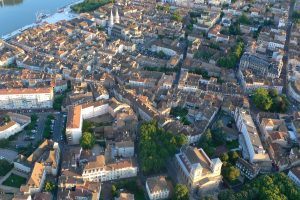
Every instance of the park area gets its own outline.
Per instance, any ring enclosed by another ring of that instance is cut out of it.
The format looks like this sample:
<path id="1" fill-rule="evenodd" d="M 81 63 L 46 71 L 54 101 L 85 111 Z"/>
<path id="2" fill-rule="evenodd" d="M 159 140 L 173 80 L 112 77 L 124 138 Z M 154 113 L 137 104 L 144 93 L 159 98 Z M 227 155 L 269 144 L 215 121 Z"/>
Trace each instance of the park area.
<path id="1" fill-rule="evenodd" d="M 26 178 L 19 176 L 15 174 L 11 174 L 2 184 L 6 186 L 17 188 L 18 188 L 22 187 L 20 186 L 26 183 Z"/>

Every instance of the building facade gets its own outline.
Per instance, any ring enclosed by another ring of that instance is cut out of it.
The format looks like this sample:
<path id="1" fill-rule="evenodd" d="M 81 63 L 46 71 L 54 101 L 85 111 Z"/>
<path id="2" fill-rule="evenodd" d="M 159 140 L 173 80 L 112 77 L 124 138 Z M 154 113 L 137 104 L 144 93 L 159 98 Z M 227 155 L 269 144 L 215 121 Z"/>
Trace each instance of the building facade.
<path id="1" fill-rule="evenodd" d="M 103 182 L 106 181 L 117 180 L 117 179 L 133 177 L 137 176 L 137 166 L 130 160 L 122 160 L 111 163 L 106 164 L 104 155 L 100 155 L 96 157 L 94 161 L 88 162 L 85 166 L 83 171 L 82 176 L 84 180 L 95 181 L 99 181 L 99 180 Z"/>
<path id="2" fill-rule="evenodd" d="M 200 192 L 206 192 L 217 188 L 222 179 L 221 173 L 222 161 L 218 158 L 210 159 L 207 155 L 202 149 L 198 149 L 194 147 L 189 146 L 185 146 L 181 148 L 180 153 L 176 154 L 176 166 L 178 169 L 178 175 L 180 180 L 185 184 L 192 190 L 198 188 Z"/>
<path id="3" fill-rule="evenodd" d="M 148 196 L 150 200 L 155 200 L 166 199 L 169 197 L 170 191 L 165 177 L 163 176 L 159 176 L 157 177 L 152 177 L 147 179 L 146 182 L 146 189 Z"/>
<path id="4" fill-rule="evenodd" d="M 35 109 L 52 108 L 53 104 L 53 88 L 48 87 L 50 88 L 25 88 L 19 89 L 21 88 L 5 89 L 0 89 L 0 109 L 8 110 L 17 109 Z"/>
<path id="5" fill-rule="evenodd" d="M 242 147 L 243 155 L 243 157 L 249 158 L 250 162 L 252 163 L 258 161 L 262 161 L 268 159 L 268 157 L 265 150 L 262 145 L 261 141 L 254 123 L 250 114 L 248 110 L 245 110 L 240 108 L 236 108 L 234 115 L 234 118 L 239 132 L 240 131 L 241 132 L 243 137 L 242 137 L 246 147 Z"/>

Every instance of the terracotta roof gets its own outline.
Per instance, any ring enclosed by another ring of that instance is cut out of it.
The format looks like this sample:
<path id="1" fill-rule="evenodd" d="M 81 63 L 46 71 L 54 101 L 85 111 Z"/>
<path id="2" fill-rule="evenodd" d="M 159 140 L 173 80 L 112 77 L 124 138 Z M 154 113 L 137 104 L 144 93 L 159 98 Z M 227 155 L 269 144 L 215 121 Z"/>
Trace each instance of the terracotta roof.
<path id="1" fill-rule="evenodd" d="M 124 160 L 119 162 L 118 162 L 107 165 L 106 168 L 108 170 L 113 170 L 111 169 L 117 170 L 119 169 L 133 167 L 134 165 L 134 163 L 130 160 Z"/>
<path id="2" fill-rule="evenodd" d="M 50 87 L 46 87 L 48 88 L 14 88 L 4 89 L 0 89 L 0 95 L 5 95 L 22 94 L 31 94 L 36 93 L 34 94 L 43 93 L 50 93 L 52 92 L 52 88 Z"/>
<path id="3" fill-rule="evenodd" d="M 148 186 L 151 193 L 154 193 L 159 192 L 164 190 L 168 190 L 168 185 L 166 180 L 164 176 L 160 176 L 156 177 L 152 177 L 147 179 L 147 181 L 146 181 Z"/>
<path id="4" fill-rule="evenodd" d="M 85 167 L 84 169 L 86 170 L 90 169 L 101 168 L 105 166 L 105 157 L 102 155 L 100 155 L 96 157 L 95 161 L 88 162 L 88 163 Z"/>
<path id="5" fill-rule="evenodd" d="M 68 111 L 67 126 L 65 127 L 70 128 L 79 128 L 81 124 L 80 125 L 81 114 L 81 110 L 82 106 L 81 105 L 77 105 L 77 106 L 70 107 L 70 109 Z"/>
<path id="6" fill-rule="evenodd" d="M 40 163 L 36 162 L 33 169 L 30 177 L 27 183 L 28 186 L 35 187 L 39 187 L 41 183 L 41 179 L 44 171 L 44 165 Z"/>
<path id="7" fill-rule="evenodd" d="M 0 126 L 0 131 L 4 131 L 9 128 L 15 125 L 17 123 L 13 121 L 9 121 L 11 122 L 6 123 L 2 126 Z"/>

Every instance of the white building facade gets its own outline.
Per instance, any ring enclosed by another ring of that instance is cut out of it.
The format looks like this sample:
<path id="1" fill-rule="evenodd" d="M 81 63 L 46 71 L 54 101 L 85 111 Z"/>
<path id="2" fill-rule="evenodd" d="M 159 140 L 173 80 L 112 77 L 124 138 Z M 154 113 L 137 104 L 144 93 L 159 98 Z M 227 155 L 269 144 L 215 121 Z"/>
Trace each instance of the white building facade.
<path id="1" fill-rule="evenodd" d="M 53 88 L 48 87 L 50 88 L 27 88 L 19 89 L 21 88 L 5 89 L 0 89 L 0 109 L 8 110 L 17 109 L 35 109 L 52 108 L 53 104 Z"/>

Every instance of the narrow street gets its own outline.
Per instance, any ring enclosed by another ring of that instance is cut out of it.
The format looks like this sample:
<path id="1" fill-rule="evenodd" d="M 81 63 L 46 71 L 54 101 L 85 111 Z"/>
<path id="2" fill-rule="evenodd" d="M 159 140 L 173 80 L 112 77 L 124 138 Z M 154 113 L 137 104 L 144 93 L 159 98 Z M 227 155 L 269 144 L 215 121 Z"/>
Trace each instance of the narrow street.
<path id="1" fill-rule="evenodd" d="M 181 73 L 181 69 L 182 65 L 183 64 L 185 60 L 187 55 L 188 45 L 188 35 L 187 33 L 185 34 L 184 43 L 183 54 L 183 58 L 181 62 L 179 64 L 178 71 L 177 71 L 173 86 L 174 87 L 176 87 L 178 85 Z"/>
<path id="2" fill-rule="evenodd" d="M 284 50 L 285 50 L 285 54 L 283 58 L 283 65 L 281 74 L 281 78 L 282 78 L 284 82 L 283 93 L 287 94 L 288 80 L 288 59 L 290 38 L 292 27 L 292 14 L 294 10 L 295 2 L 293 1 L 291 1 L 290 6 L 288 20 L 288 24 L 286 32 L 286 38 Z"/>

